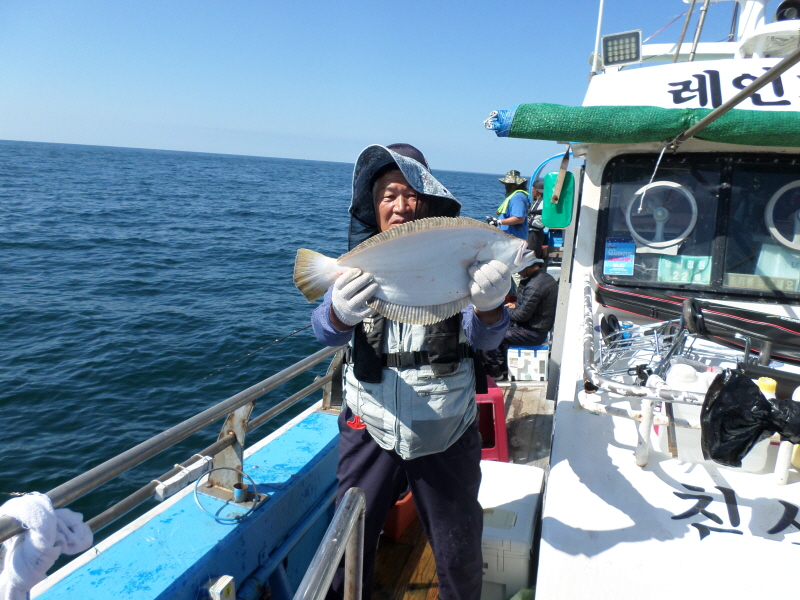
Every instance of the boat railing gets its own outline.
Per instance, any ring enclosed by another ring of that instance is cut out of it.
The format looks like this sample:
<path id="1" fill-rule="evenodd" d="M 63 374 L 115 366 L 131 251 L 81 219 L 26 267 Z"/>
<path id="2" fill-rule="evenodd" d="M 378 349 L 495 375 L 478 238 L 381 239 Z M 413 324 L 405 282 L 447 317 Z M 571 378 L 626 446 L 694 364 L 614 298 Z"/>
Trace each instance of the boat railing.
<path id="1" fill-rule="evenodd" d="M 362 595 L 362 579 L 364 544 L 365 500 L 364 492 L 358 488 L 351 488 L 345 494 L 335 514 L 309 567 L 292 600 L 322 600 L 327 593 L 343 555 L 345 559 L 344 586 L 344 600 L 360 600 Z"/>
<path id="2" fill-rule="evenodd" d="M 241 473 L 246 434 L 255 429 L 314 392 L 323 388 L 323 408 L 334 408 L 341 405 L 341 347 L 330 347 L 321 350 L 244 390 L 54 488 L 46 493 L 55 508 L 61 508 L 84 496 L 105 483 L 175 445 L 220 419 L 226 418 L 217 441 L 87 522 L 92 531 L 97 531 L 155 495 L 159 500 L 163 500 L 207 473 L 212 487 L 214 483 L 214 471 L 228 475 L 227 479 L 217 478 L 217 487 L 234 486 L 237 480 L 241 483 Z M 250 413 L 258 398 L 318 365 L 338 352 L 325 375 L 319 376 L 310 384 L 252 419 Z M 22 525 L 10 517 L 0 517 L 0 543 L 24 531 Z M 232 480 L 229 472 L 235 473 Z"/>
<path id="3" fill-rule="evenodd" d="M 666 427 L 668 450 L 673 456 L 678 456 L 675 428 L 701 430 L 700 420 L 676 418 L 673 414 L 672 403 L 703 405 L 706 394 L 672 389 L 662 377 L 673 358 L 684 358 L 693 345 L 690 341 L 698 336 L 689 332 L 683 318 L 639 327 L 629 331 L 617 329 L 600 338 L 600 352 L 595 352 L 595 333 L 591 282 L 587 276 L 584 289 L 584 327 L 583 334 L 584 390 L 577 395 L 578 406 L 592 413 L 635 420 L 638 426 L 635 459 L 638 466 L 646 466 L 649 460 L 650 436 L 654 425 Z M 626 408 L 590 400 L 597 392 L 607 392 L 610 399 L 639 400 L 639 407 Z M 774 470 L 778 484 L 786 484 L 791 452 L 785 451 L 778 458 Z M 759 366 L 749 364 L 750 340 L 746 336 L 736 335 L 745 342 L 744 355 L 737 368 L 758 373 Z M 719 351 L 707 350 L 706 358 L 731 361 L 731 351 L 720 347 Z M 644 385 L 625 382 L 635 377 L 639 381 L 644 380 Z M 614 368 L 616 363 L 628 364 L 627 368 Z M 770 440 L 777 443 L 781 440 L 776 433 Z M 662 414 L 655 414 L 658 406 L 663 408 Z M 636 368 L 630 368 L 631 363 L 636 364 Z M 771 375 L 773 370 L 765 369 Z"/>

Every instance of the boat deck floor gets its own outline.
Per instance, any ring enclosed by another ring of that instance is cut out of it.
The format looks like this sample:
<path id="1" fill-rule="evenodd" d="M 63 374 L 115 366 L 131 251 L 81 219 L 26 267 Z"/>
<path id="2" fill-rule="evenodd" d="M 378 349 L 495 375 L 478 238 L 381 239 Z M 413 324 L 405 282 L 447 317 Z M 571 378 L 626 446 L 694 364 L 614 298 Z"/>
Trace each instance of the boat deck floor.
<path id="1" fill-rule="evenodd" d="M 396 541 L 382 536 L 376 558 L 374 600 L 436 600 L 438 596 L 438 583 L 433 555 L 418 517 Z M 513 383 L 499 383 L 504 392 L 510 462 L 535 466 L 548 470 L 553 424 L 554 401 L 545 399 L 546 383 L 533 383 L 519 384 Z"/>

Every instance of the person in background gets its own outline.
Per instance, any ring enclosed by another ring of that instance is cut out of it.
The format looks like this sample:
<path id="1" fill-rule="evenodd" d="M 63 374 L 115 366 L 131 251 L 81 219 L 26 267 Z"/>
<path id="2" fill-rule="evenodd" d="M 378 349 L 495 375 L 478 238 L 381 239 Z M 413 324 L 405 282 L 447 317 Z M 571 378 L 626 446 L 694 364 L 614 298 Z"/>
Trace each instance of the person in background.
<path id="1" fill-rule="evenodd" d="M 541 218 L 542 210 L 541 204 L 542 200 L 544 187 L 542 179 L 536 179 L 532 185 L 531 200 L 531 207 L 529 211 L 528 226 L 528 248 L 536 253 L 537 256 L 543 258 L 546 266 L 546 251 L 542 249 L 546 247 L 547 235 Z"/>
<path id="2" fill-rule="evenodd" d="M 344 405 L 339 417 L 339 449 L 337 506 L 351 486 L 363 489 L 366 499 L 363 575 L 363 599 L 371 598 L 375 555 L 382 526 L 391 507 L 410 486 L 417 511 L 434 553 L 441 600 L 479 600 L 481 592 L 483 511 L 477 499 L 481 478 L 481 443 L 477 418 L 476 385 L 484 392 L 487 380 L 470 347 L 489 349 L 499 345 L 510 322 L 504 301 L 512 280 L 508 268 L 497 260 L 469 266 L 471 305 L 447 320 L 429 326 L 402 324 L 381 316 L 366 304 L 378 289 L 371 275 L 355 268 L 343 274 L 326 292 L 323 302 L 312 314 L 312 327 L 319 342 L 329 346 L 348 344 L 344 367 Z M 354 170 L 349 237 L 349 249 L 371 236 L 417 218 L 459 215 L 461 204 L 434 178 L 421 151 L 407 144 L 368 147 L 360 154 Z M 340 565 L 328 595 L 331 599 L 343 597 L 344 568 Z"/>
<path id="3" fill-rule="evenodd" d="M 526 240 L 528 236 L 527 218 L 530 194 L 525 190 L 527 178 L 521 177 L 519 171 L 509 170 L 504 178 L 498 180 L 505 185 L 506 196 L 503 202 L 496 210 L 496 224 L 504 232 Z"/>
<path id="4" fill-rule="evenodd" d="M 508 374 L 507 351 L 509 346 L 537 346 L 546 342 L 548 334 L 553 328 L 556 312 L 558 292 L 558 282 L 544 270 L 542 258 L 536 258 L 532 264 L 521 271 L 521 283 L 517 290 L 517 301 L 507 303 L 512 324 L 506 333 L 502 342 L 497 349 L 483 352 L 484 363 L 487 374 L 496 380 L 502 379 Z"/>

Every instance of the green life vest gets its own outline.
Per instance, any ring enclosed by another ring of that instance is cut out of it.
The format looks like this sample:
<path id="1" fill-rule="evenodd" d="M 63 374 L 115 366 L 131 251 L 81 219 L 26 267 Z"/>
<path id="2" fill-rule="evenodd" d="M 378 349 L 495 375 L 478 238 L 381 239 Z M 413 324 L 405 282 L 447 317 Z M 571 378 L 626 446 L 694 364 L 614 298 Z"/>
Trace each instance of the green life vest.
<path id="1" fill-rule="evenodd" d="M 497 208 L 496 214 L 503 214 L 507 211 L 510 200 L 515 194 L 519 193 L 523 193 L 525 196 L 530 197 L 530 195 L 527 191 L 523 190 L 515 190 L 510 194 L 506 197 L 502 204 Z"/>

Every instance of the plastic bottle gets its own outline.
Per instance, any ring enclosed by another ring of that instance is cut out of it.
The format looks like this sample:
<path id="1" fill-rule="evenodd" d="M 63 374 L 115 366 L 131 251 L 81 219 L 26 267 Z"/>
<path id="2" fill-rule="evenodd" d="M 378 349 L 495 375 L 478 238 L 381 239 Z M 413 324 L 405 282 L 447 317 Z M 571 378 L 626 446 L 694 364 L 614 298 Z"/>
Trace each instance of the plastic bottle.
<path id="1" fill-rule="evenodd" d="M 788 480 L 788 470 L 793 460 L 794 452 L 794 445 L 788 441 L 781 441 L 779 447 L 776 459 L 775 473 L 776 481 L 779 485 L 785 485 Z M 763 394 L 768 400 L 776 398 L 775 393 L 777 386 L 776 380 L 768 377 L 762 377 L 755 381 Z"/>
<path id="2" fill-rule="evenodd" d="M 794 448 L 792 458 L 792 464 L 796 469 L 800 470 L 800 445 L 796 445 Z M 793 401 L 800 402 L 800 387 L 797 387 L 794 391 L 791 398 Z"/>
<path id="3" fill-rule="evenodd" d="M 708 390 L 709 383 L 705 377 L 701 378 L 696 370 L 690 365 L 677 363 L 679 364 L 672 364 L 670 369 L 667 374 L 666 379 L 667 385 L 671 388 L 677 390 L 700 393 L 704 393 Z"/>
<path id="4" fill-rule="evenodd" d="M 705 394 L 711 381 L 703 373 L 699 373 L 692 365 L 674 361 L 665 377 L 668 387 L 674 390 Z M 678 459 L 683 462 L 700 463 L 704 461 L 701 446 L 700 430 L 675 427 L 675 434 L 678 450 Z M 683 419 L 691 421 L 699 421 L 701 407 L 696 404 L 687 404 L 675 402 L 673 406 L 673 414 L 676 419 Z M 666 435 L 666 428 L 659 430 L 659 440 L 665 451 L 667 446 Z"/>
<path id="5" fill-rule="evenodd" d="M 767 399 L 774 399 L 776 398 L 775 394 L 777 386 L 776 380 L 771 378 L 765 377 L 761 377 L 755 381 L 761 391 Z"/>

